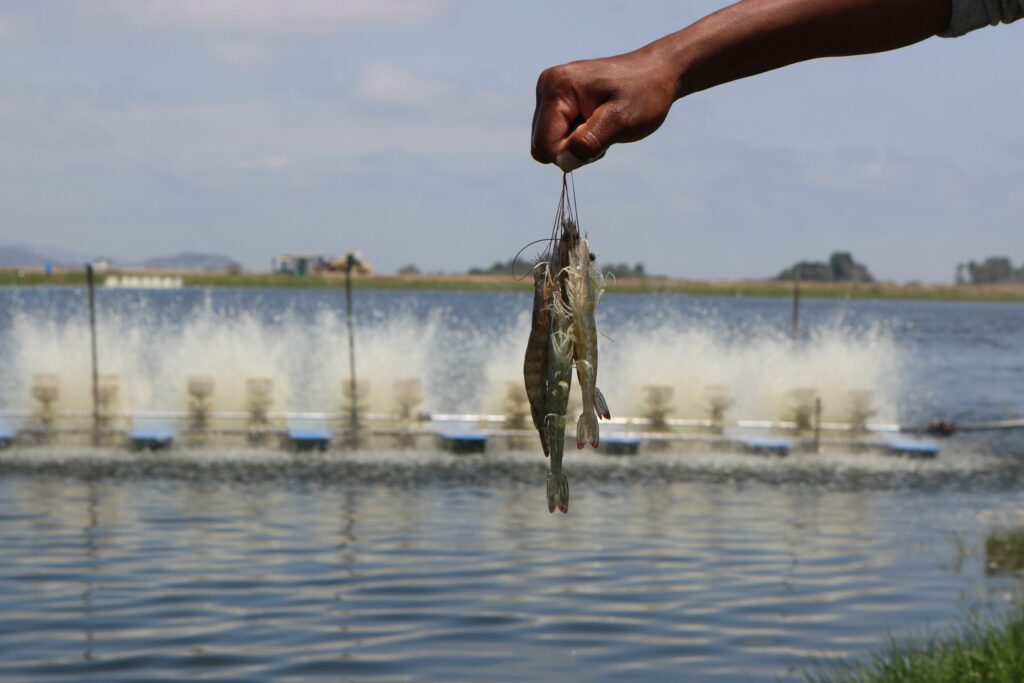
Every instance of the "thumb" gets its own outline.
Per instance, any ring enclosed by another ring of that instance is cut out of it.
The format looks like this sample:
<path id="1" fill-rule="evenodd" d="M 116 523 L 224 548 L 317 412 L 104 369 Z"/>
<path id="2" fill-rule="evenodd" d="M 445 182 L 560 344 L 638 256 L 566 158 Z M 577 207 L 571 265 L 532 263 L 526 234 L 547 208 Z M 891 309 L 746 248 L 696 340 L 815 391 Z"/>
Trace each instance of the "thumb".
<path id="1" fill-rule="evenodd" d="M 556 158 L 556 163 L 564 171 L 569 171 L 601 158 L 609 146 L 614 143 L 622 127 L 620 118 L 609 104 L 604 104 L 595 109 L 591 116 L 574 130 L 567 140 L 564 149 Z"/>

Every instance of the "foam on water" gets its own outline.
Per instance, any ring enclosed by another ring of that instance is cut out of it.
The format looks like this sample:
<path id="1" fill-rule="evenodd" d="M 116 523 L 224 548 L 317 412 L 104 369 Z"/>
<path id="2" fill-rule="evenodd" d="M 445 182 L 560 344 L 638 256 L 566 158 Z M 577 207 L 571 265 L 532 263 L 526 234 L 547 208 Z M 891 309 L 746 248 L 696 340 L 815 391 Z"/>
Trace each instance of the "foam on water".
<path id="1" fill-rule="evenodd" d="M 788 392 L 800 388 L 814 388 L 822 399 L 825 420 L 845 420 L 849 390 L 872 391 L 877 420 L 896 421 L 903 396 L 903 357 L 895 338 L 882 327 L 853 328 L 838 318 L 813 330 L 798 344 L 769 325 L 753 326 L 738 333 L 714 319 L 669 314 L 602 325 L 600 383 L 615 416 L 637 416 L 645 413 L 645 387 L 655 384 L 672 387 L 671 416 L 707 417 L 707 386 L 724 385 L 735 402 L 728 416 L 747 419 L 784 419 L 791 416 Z M 120 376 L 119 408 L 181 410 L 186 406 L 188 377 L 202 375 L 214 378 L 213 410 L 245 410 L 247 378 L 272 378 L 275 411 L 340 411 L 349 374 L 347 334 L 343 314 L 329 307 L 301 315 L 291 310 L 270 319 L 253 310 L 216 311 L 207 303 L 174 320 L 159 316 L 144 305 L 99 317 L 100 371 Z M 401 310 L 377 313 L 361 321 L 356 331 L 357 377 L 370 385 L 363 405 L 377 413 L 394 409 L 394 383 L 403 377 L 422 380 L 424 410 L 503 413 L 509 385 L 522 383 L 522 358 L 529 325 L 529 310 L 522 310 L 511 323 L 485 325 L 460 320 L 451 310 L 435 309 L 424 316 Z M 0 374 L 7 377 L 6 406 L 32 409 L 31 386 L 34 373 L 55 373 L 61 382 L 60 410 L 88 410 L 91 405 L 90 362 L 87 322 L 81 317 L 63 317 L 47 310 L 15 310 Z"/>
<path id="2" fill-rule="evenodd" d="M 824 421 L 846 421 L 849 391 L 871 391 L 878 421 L 896 421 L 903 396 L 905 362 L 896 340 L 880 325 L 863 328 L 849 328 L 840 317 L 810 331 L 809 338 L 797 343 L 770 325 L 756 325 L 739 335 L 714 319 L 695 320 L 667 314 L 657 319 L 633 320 L 619 327 L 598 326 L 607 337 L 600 338 L 599 384 L 615 416 L 644 416 L 646 406 L 645 387 L 659 385 L 672 388 L 671 415 L 679 417 L 705 418 L 708 414 L 706 387 L 718 385 L 727 387 L 734 403 L 728 414 L 741 419 L 788 419 L 792 417 L 788 393 L 794 389 L 813 388 L 822 400 Z M 486 374 L 485 409 L 500 412 L 507 382 L 520 381 L 523 347 L 528 334 L 529 315 L 520 315 L 512 331 L 490 348 Z M 574 402 L 579 405 L 578 384 L 573 384 Z"/>
<path id="3" fill-rule="evenodd" d="M 606 395 L 632 414 L 642 413 L 645 385 L 658 384 L 673 387 L 675 413 L 690 416 L 707 415 L 705 388 L 723 384 L 735 402 L 729 414 L 746 419 L 784 419 L 790 416 L 787 392 L 802 388 L 813 388 L 822 400 L 824 420 L 845 420 L 846 394 L 852 390 L 871 390 L 881 419 L 895 419 L 901 389 L 899 352 L 891 339 L 877 329 L 853 332 L 836 326 L 817 329 L 805 343 L 799 344 L 767 327 L 751 338 L 733 341 L 717 326 L 686 328 L 667 320 L 649 329 L 630 328 L 617 334 L 615 344 L 606 344 L 602 372 Z"/>
<path id="4" fill-rule="evenodd" d="M 141 308 L 130 316 L 102 316 L 96 332 L 101 345 L 100 372 L 119 376 L 120 385 L 117 408 L 139 410 L 183 410 L 187 404 L 187 380 L 194 375 L 214 378 L 213 410 L 226 412 L 246 409 L 246 383 L 249 378 L 273 379 L 274 408 L 289 411 L 339 411 L 343 403 L 343 385 L 349 378 L 348 345 L 344 320 L 334 311 L 324 308 L 310 321 L 290 313 L 268 322 L 248 311 L 225 315 L 204 307 L 181 322 L 162 321 Z M 9 407 L 32 409 L 31 388 L 34 374 L 53 373 L 60 381 L 59 408 L 66 410 L 87 410 L 91 408 L 90 352 L 87 321 L 80 319 L 60 319 L 43 312 L 19 311 L 14 314 L 8 344 L 12 352 L 2 361 L 7 382 L 5 402 Z M 416 321 L 401 313 L 360 328 L 357 335 L 358 362 L 357 378 L 371 382 L 364 404 L 369 410 L 384 411 L 392 409 L 394 380 L 404 378 L 431 378 L 429 359 L 437 320 Z"/>

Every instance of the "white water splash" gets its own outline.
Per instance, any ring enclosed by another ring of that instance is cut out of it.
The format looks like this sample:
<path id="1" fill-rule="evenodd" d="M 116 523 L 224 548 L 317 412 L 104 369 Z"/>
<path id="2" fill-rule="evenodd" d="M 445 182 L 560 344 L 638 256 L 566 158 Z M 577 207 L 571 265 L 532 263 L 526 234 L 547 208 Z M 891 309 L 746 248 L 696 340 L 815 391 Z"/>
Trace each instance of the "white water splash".
<path id="1" fill-rule="evenodd" d="M 723 385 L 734 401 L 727 416 L 746 419 L 786 419 L 792 416 L 788 392 L 809 387 L 822 399 L 824 420 L 842 421 L 847 418 L 848 391 L 871 391 L 876 421 L 896 420 L 903 395 L 904 361 L 897 341 L 882 327 L 853 328 L 836 319 L 811 330 L 809 337 L 798 344 L 769 326 L 739 334 L 717 321 L 669 315 L 600 328 L 615 342 L 601 339 L 599 382 L 615 416 L 639 416 L 645 414 L 645 387 L 656 385 L 671 387 L 670 416 L 699 418 L 708 417 L 707 386 Z M 101 373 L 117 374 L 121 383 L 118 408 L 180 410 L 187 404 L 186 384 L 190 376 L 208 376 L 214 379 L 213 410 L 245 411 L 248 378 L 270 378 L 273 382 L 273 410 L 338 412 L 345 406 L 344 385 L 349 378 L 347 332 L 342 314 L 326 308 L 310 317 L 287 313 L 269 322 L 251 312 L 217 313 L 207 304 L 178 320 L 161 319 L 145 309 L 100 318 L 98 333 L 101 344 Z M 529 311 L 523 311 L 512 324 L 492 328 L 452 324 L 448 312 L 440 308 L 425 318 L 402 312 L 377 315 L 359 325 L 356 333 L 357 377 L 370 383 L 364 407 L 376 413 L 393 411 L 395 380 L 410 378 L 422 381 L 423 404 L 419 408 L 430 411 L 503 412 L 509 385 L 521 384 L 523 352 L 528 333 Z M 60 378 L 62 410 L 88 410 L 91 405 L 90 362 L 87 323 L 81 319 L 62 319 L 46 311 L 16 311 L 6 343 L 10 351 L 0 362 L 8 379 L 5 403 L 10 407 L 33 409 L 32 376 L 50 372 Z"/>

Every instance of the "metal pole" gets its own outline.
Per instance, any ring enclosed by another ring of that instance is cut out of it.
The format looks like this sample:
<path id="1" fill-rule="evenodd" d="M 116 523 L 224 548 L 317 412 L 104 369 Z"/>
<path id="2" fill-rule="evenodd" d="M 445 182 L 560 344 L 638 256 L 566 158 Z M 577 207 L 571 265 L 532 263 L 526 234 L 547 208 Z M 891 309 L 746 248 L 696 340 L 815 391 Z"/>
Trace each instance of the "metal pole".
<path id="1" fill-rule="evenodd" d="M 91 346 L 91 364 L 93 411 L 93 445 L 100 445 L 100 428 L 98 370 L 98 359 L 95 309 L 95 291 L 94 272 L 92 264 L 87 264 L 86 269 L 88 292 L 89 317 Z"/>
<path id="2" fill-rule="evenodd" d="M 350 422 L 349 445 L 354 448 L 359 446 L 359 424 L 357 387 L 355 363 L 354 334 L 353 311 L 351 281 L 351 274 L 355 261 L 354 255 L 350 253 L 347 257 L 346 264 L 346 300 L 347 322 L 349 353 L 350 377 Z"/>
<path id="3" fill-rule="evenodd" d="M 799 336 L 799 320 L 800 298 L 800 271 L 797 267 L 793 283 L 792 311 L 791 332 L 791 336 L 794 341 L 798 340 Z"/>
<path id="4" fill-rule="evenodd" d="M 822 416 L 822 403 L 820 397 L 816 397 L 815 402 L 815 415 L 814 436 L 813 449 L 814 453 L 820 453 L 820 444 Z"/>

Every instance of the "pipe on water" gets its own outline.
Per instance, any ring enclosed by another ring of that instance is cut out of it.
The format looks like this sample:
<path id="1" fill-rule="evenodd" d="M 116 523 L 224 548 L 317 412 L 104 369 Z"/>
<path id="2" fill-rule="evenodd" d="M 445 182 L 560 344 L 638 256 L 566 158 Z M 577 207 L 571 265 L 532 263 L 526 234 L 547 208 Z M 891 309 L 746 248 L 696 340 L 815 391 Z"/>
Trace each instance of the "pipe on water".
<path id="1" fill-rule="evenodd" d="M 794 341 L 799 340 L 799 323 L 800 301 L 800 271 L 797 267 L 793 281 L 792 309 L 791 322 L 791 336 Z"/>
<path id="2" fill-rule="evenodd" d="M 814 426 L 813 449 L 814 454 L 820 452 L 822 420 L 822 402 L 820 397 L 816 397 L 815 402 L 815 417 Z"/>
<path id="3" fill-rule="evenodd" d="M 358 396 L 355 363 L 353 308 L 351 282 L 352 270 L 357 262 L 356 256 L 350 252 L 346 258 L 346 305 L 350 374 L 350 421 L 348 438 L 349 446 L 356 449 L 359 445 L 359 423 Z"/>
<path id="4" fill-rule="evenodd" d="M 95 310 L 95 285 L 94 270 L 92 264 L 86 264 L 86 274 L 88 294 L 89 322 L 90 328 L 91 350 L 92 392 L 93 408 L 92 414 L 93 426 L 93 445 L 99 445 L 101 436 L 100 431 L 100 412 L 98 366 L 98 359 Z"/>

